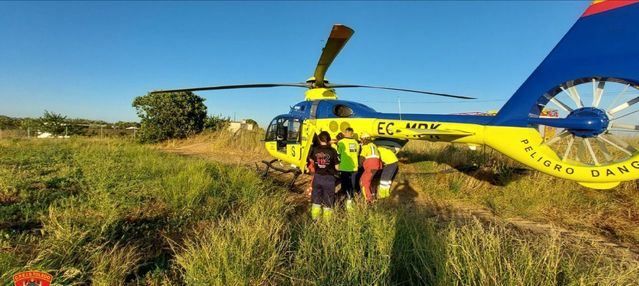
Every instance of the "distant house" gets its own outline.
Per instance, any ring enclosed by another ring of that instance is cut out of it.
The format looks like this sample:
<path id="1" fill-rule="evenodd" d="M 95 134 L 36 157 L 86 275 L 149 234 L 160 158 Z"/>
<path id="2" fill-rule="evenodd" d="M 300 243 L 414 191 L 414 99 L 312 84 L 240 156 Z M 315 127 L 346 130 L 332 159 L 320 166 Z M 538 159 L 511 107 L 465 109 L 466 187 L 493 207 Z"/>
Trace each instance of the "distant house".
<path id="1" fill-rule="evenodd" d="M 125 130 L 132 130 L 133 134 L 133 137 L 136 137 L 137 131 L 139 128 L 135 126 L 133 126 L 125 128 Z"/>
<path id="2" fill-rule="evenodd" d="M 227 130 L 232 132 L 234 133 L 240 130 L 253 130 L 254 126 L 253 124 L 249 124 L 244 120 L 242 121 L 233 121 L 229 122 L 229 124 L 227 128 Z"/>
<path id="3" fill-rule="evenodd" d="M 71 138 L 67 135 L 60 135 L 56 136 L 51 133 L 47 132 L 38 132 L 37 134 L 37 138 L 43 139 L 44 138 L 61 138 L 66 139 Z"/>

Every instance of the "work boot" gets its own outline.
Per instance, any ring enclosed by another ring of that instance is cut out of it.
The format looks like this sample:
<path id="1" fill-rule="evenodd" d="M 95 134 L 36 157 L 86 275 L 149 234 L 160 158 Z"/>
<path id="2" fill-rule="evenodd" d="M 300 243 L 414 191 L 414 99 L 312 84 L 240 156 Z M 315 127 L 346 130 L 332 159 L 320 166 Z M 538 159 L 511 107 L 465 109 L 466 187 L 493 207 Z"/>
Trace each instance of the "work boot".
<path id="1" fill-rule="evenodd" d="M 378 198 L 382 199 L 385 198 L 390 197 L 390 189 L 391 188 L 381 187 L 378 192 Z"/>
<path id="2" fill-rule="evenodd" d="M 353 200 L 351 199 L 347 199 L 345 203 L 345 209 L 349 212 L 353 210 L 354 208 L 353 204 Z"/>
<path id="3" fill-rule="evenodd" d="M 317 220 L 322 214 L 322 209 L 321 205 L 317 204 L 312 204 L 311 209 L 311 217 L 313 220 Z"/>
<path id="4" fill-rule="evenodd" d="M 322 213 L 324 220 L 330 220 L 330 219 L 332 216 L 333 212 L 331 208 L 324 207 L 322 211 L 324 213 Z"/>

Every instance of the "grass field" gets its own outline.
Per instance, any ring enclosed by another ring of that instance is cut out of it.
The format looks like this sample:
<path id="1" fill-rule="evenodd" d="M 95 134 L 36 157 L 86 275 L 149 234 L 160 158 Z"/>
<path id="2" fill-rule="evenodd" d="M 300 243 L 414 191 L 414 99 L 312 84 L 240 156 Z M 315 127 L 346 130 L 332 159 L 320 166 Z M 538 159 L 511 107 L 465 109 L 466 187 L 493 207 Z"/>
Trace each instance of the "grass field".
<path id="1" fill-rule="evenodd" d="M 501 217 L 519 217 L 541 222 L 550 223 L 571 229 L 577 229 L 603 235 L 613 240 L 639 246 L 639 185 L 636 181 L 623 183 L 612 190 L 595 190 L 583 187 L 574 182 L 564 180 L 531 170 L 490 149 L 472 151 L 463 145 L 454 145 L 439 143 L 412 141 L 403 150 L 403 157 L 407 164 L 407 173 L 415 172 L 415 175 L 405 175 L 431 199 L 442 202 L 458 202 L 486 208 Z"/>
<path id="2" fill-rule="evenodd" d="M 244 167 L 223 165 L 206 160 L 169 154 L 152 147 L 121 140 L 73 139 L 69 140 L 0 140 L 0 274 L 0 285 L 9 284 L 12 274 L 25 269 L 40 269 L 51 273 L 58 285 L 185 285 L 396 285 L 400 284 L 447 285 L 630 285 L 639 280 L 639 265 L 636 261 L 607 255 L 606 251 L 585 242 L 564 241 L 558 234 L 534 235 L 472 220 L 443 223 L 417 204 L 415 192 L 423 192 L 436 198 L 492 205 L 496 213 L 538 216 L 543 212 L 543 201 L 552 195 L 541 186 L 530 187 L 529 195 L 523 197 L 522 182 L 505 167 L 496 167 L 507 186 L 502 187 L 458 173 L 451 175 L 439 174 L 415 191 L 397 191 L 395 199 L 370 207 L 359 206 L 351 213 L 338 212 L 332 220 L 311 222 L 304 205 L 291 198 L 291 194 L 271 181 L 261 181 L 253 171 Z M 415 171 L 437 170 L 444 167 L 432 161 L 455 160 L 456 150 L 450 151 L 449 158 L 434 158 L 429 146 L 408 146 Z M 590 212 L 622 209 L 603 194 L 593 196 Z M 570 204 L 563 214 L 589 203 L 585 197 Z M 502 195 L 489 195 L 492 189 L 502 190 Z M 577 218 L 589 212 L 585 209 L 574 213 Z M 567 191 L 554 190 L 566 199 Z M 542 175 L 526 175 L 537 181 Z M 534 210 L 526 214 L 526 204 Z M 506 194 L 514 190 L 520 195 Z"/>

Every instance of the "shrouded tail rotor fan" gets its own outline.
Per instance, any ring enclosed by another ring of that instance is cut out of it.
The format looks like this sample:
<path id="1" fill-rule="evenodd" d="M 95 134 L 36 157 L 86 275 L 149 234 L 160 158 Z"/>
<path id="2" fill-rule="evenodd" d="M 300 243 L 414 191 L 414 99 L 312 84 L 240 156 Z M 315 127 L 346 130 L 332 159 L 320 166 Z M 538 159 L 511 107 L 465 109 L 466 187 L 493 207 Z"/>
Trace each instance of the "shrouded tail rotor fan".
<path id="1" fill-rule="evenodd" d="M 626 80 L 606 77 L 588 77 L 569 81 L 553 89 L 539 99 L 539 104 L 532 111 L 533 117 L 528 120 L 545 128 L 550 127 L 554 135 L 548 136 L 544 143 L 554 151 L 564 161 L 576 161 L 587 166 L 603 166 L 627 160 L 639 153 L 635 137 L 639 129 L 639 94 L 639 85 Z M 546 117 L 535 114 L 543 111 L 554 110 L 555 117 Z"/>

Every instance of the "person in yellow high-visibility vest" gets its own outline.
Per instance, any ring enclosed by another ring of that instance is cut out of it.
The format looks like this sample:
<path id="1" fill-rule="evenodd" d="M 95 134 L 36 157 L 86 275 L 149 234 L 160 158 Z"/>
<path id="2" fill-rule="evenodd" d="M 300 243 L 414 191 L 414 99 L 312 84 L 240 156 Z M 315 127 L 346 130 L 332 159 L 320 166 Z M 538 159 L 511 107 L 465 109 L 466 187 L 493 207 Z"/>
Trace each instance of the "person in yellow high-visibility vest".
<path id="1" fill-rule="evenodd" d="M 354 192 L 357 182 L 357 173 L 359 165 L 358 158 L 360 150 L 360 146 L 358 141 L 352 138 L 353 136 L 353 129 L 349 127 L 343 131 L 343 137 L 337 143 L 337 150 L 340 157 L 339 168 L 340 173 L 341 189 L 346 193 L 347 197 L 345 205 L 347 210 L 351 209 L 354 196 Z"/>
<path id="2" fill-rule="evenodd" d="M 360 159 L 364 170 L 362 175 L 360 179 L 360 185 L 364 196 L 367 202 L 371 203 L 373 200 L 373 195 L 375 186 L 372 183 L 373 179 L 378 171 L 382 169 L 382 164 L 380 158 L 378 147 L 374 144 L 369 134 L 363 133 L 360 137 L 362 143 L 360 155 Z"/>
<path id="3" fill-rule="evenodd" d="M 378 198 L 386 198 L 390 196 L 392 182 L 394 178 L 398 171 L 398 159 L 394 152 L 388 147 L 383 146 L 379 146 L 378 148 L 381 160 L 383 164 L 383 168 L 381 173 L 380 184 L 378 192 Z"/>

